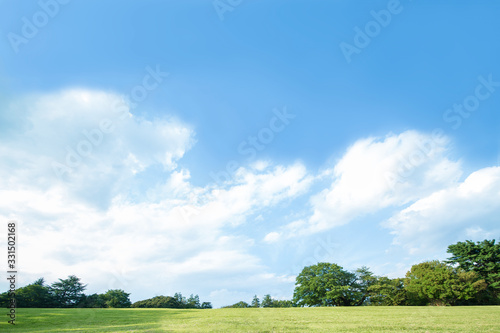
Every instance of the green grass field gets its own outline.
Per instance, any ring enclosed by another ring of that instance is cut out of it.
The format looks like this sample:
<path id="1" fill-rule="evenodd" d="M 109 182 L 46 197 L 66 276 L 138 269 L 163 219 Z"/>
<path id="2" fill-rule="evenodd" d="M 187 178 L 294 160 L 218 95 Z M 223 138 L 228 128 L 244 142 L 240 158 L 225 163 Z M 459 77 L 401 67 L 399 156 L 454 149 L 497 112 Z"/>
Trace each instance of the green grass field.
<path id="1" fill-rule="evenodd" d="M 0 332 L 211 332 L 479 332 L 500 332 L 500 307 L 357 307 L 339 308 L 299 308 L 277 309 L 224 309 L 202 310 L 150 309 L 17 309 L 17 323 L 14 327 L 7 323 L 7 315 L 0 324 Z"/>

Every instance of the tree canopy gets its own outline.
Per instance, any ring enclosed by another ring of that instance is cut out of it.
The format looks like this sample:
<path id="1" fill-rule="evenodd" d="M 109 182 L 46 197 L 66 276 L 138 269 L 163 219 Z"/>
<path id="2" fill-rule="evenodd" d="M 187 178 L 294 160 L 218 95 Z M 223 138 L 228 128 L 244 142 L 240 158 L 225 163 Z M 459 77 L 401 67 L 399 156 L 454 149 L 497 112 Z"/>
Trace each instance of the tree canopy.
<path id="1" fill-rule="evenodd" d="M 500 295 L 500 244 L 495 244 L 495 240 L 486 240 L 476 243 L 469 240 L 454 244 L 449 246 L 447 252 L 453 255 L 446 261 L 451 264 L 456 264 L 465 271 L 477 273 L 483 279 L 487 285 L 487 289 L 482 295 L 482 299 L 488 303 L 497 303 Z"/>

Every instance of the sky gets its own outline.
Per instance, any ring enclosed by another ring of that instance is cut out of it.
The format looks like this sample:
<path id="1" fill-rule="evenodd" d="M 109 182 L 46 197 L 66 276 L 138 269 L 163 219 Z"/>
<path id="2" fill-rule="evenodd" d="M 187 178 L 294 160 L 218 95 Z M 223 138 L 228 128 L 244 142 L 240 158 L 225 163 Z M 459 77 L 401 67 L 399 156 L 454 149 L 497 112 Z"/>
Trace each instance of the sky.
<path id="1" fill-rule="evenodd" d="M 320 262 L 334 262 L 351 271 L 366 265 L 377 275 L 402 278 L 412 265 L 427 260 L 446 260 L 448 245 L 467 240 L 499 239 L 500 229 L 500 3 L 493 1 L 440 1 L 198 0 L 169 1 L 151 0 L 51 0 L 29 1 L 0 0 L 0 192 L 1 248 L 6 248 L 8 221 L 17 222 L 19 287 L 44 277 L 48 284 L 75 274 L 88 286 L 86 293 L 102 293 L 109 289 L 124 289 L 133 302 L 159 295 L 194 294 L 218 307 L 268 294 L 277 299 L 292 298 L 295 279 L 303 267 Z"/>

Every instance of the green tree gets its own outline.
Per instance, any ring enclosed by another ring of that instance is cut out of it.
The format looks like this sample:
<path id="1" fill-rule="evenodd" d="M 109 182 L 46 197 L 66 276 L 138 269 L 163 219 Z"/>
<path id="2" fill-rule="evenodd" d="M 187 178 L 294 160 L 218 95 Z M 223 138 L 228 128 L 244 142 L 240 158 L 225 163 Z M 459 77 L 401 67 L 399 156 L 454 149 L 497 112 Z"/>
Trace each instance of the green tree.
<path id="1" fill-rule="evenodd" d="M 56 298 L 54 296 L 49 287 L 44 285 L 44 279 L 40 278 L 35 282 L 24 287 L 19 288 L 16 292 L 16 298 L 17 306 L 23 308 L 47 308 L 57 306 Z"/>
<path id="2" fill-rule="evenodd" d="M 211 302 L 203 302 L 201 305 L 201 309 L 212 309 L 212 305 Z"/>
<path id="3" fill-rule="evenodd" d="M 266 294 L 268 295 L 265 295 L 262 301 L 261 306 L 265 308 L 272 307 L 273 303 L 273 301 L 270 294 Z"/>
<path id="4" fill-rule="evenodd" d="M 175 297 L 173 298 L 177 300 L 176 301 L 184 307 L 187 303 L 187 301 L 185 297 L 184 298 L 181 292 L 177 292 L 179 293 L 175 293 L 173 297 Z"/>
<path id="5" fill-rule="evenodd" d="M 118 290 L 108 290 L 103 296 L 107 308 L 127 308 L 131 306 L 131 302 L 129 298 L 130 294 L 120 289 L 116 289 Z"/>
<path id="6" fill-rule="evenodd" d="M 150 299 L 148 299 L 140 301 L 133 303 L 131 307 L 136 308 L 184 308 L 184 305 L 178 302 L 176 298 L 168 296 L 157 296 Z"/>
<path id="7" fill-rule="evenodd" d="M 255 308 L 259 308 L 260 306 L 260 301 L 258 297 L 256 296 L 258 295 L 254 295 L 254 297 L 251 304 L 251 307 Z"/>
<path id="8" fill-rule="evenodd" d="M 406 274 L 405 285 L 411 304 L 418 305 L 425 305 L 429 304 L 436 305 L 451 305 L 455 304 L 460 300 L 469 300 L 474 298 L 478 292 L 486 288 L 485 282 L 474 272 L 467 272 L 461 269 L 455 269 L 442 262 L 436 261 L 430 261 L 411 266 L 411 270 Z"/>
<path id="9" fill-rule="evenodd" d="M 59 282 L 56 282 L 51 285 L 50 290 L 54 295 L 59 307 L 73 307 L 77 305 L 81 300 L 83 296 L 83 292 L 86 288 L 86 286 L 80 282 L 80 278 L 72 275 L 65 279 L 59 279 Z"/>
<path id="10" fill-rule="evenodd" d="M 288 300 L 274 300 L 273 298 L 272 302 L 272 306 L 270 307 L 277 308 L 283 308 L 294 307 L 294 303 L 292 301 Z"/>
<path id="11" fill-rule="evenodd" d="M 82 308 L 105 308 L 106 306 L 106 299 L 105 299 L 103 294 L 99 294 L 95 293 L 94 294 L 88 295 L 83 295 L 80 301 L 77 306 L 77 307 Z"/>
<path id="12" fill-rule="evenodd" d="M 241 301 L 239 302 L 229 306 L 224 307 L 226 308 L 249 308 L 250 306 L 249 304 L 243 301 Z"/>
<path id="13" fill-rule="evenodd" d="M 200 300 L 198 295 L 195 295 L 191 294 L 189 298 L 187 300 L 186 308 L 201 308 Z"/>
<path id="14" fill-rule="evenodd" d="M 398 278 L 394 279 L 390 279 L 386 277 L 378 277 L 376 281 L 367 288 L 368 291 L 369 305 L 394 306 L 399 305 L 408 305 L 407 293 L 404 287 L 404 279 Z"/>
<path id="15" fill-rule="evenodd" d="M 447 261 L 448 263 L 455 264 L 467 272 L 472 271 L 477 273 L 484 280 L 487 285 L 487 289 L 482 293 L 481 298 L 484 303 L 495 303 L 499 302 L 500 292 L 500 244 L 495 244 L 495 240 L 486 240 L 476 243 L 469 240 L 454 244 L 449 246 L 447 252 L 453 255 Z"/>
<path id="16" fill-rule="evenodd" d="M 370 285 L 372 273 L 365 268 L 358 270 L 356 274 L 346 271 L 339 265 L 330 263 L 317 263 L 319 264 L 305 267 L 296 279 L 296 284 L 293 301 L 299 306 L 344 306 L 361 305 L 367 297 L 366 287 Z"/>

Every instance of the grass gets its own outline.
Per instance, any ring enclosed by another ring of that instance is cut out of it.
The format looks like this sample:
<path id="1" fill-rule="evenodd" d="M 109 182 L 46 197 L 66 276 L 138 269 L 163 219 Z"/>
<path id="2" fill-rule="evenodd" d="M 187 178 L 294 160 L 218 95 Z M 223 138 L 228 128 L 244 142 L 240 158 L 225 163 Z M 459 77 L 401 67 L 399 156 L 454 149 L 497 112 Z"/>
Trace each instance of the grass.
<path id="1" fill-rule="evenodd" d="M 430 332 L 500 332 L 500 307 L 347 307 L 328 308 L 242 309 L 188 310 L 164 309 L 17 309 L 15 327 L 7 323 L 6 315 L 0 323 L 0 332 L 159 332 Z"/>

